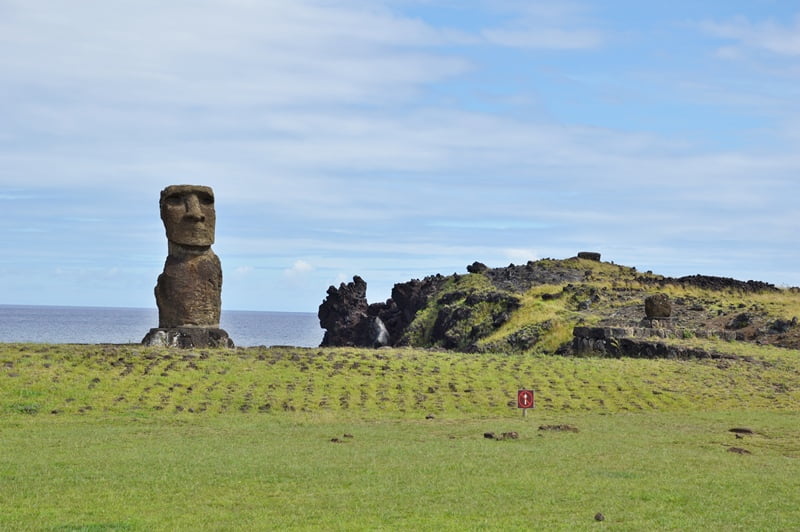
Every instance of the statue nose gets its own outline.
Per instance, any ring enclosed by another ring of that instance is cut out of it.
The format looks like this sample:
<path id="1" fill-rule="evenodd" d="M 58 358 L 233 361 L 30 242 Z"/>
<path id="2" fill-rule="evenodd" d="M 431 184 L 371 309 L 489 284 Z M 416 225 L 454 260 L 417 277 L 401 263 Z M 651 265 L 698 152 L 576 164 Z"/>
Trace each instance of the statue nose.
<path id="1" fill-rule="evenodd" d="M 185 218 L 194 221 L 204 221 L 205 217 L 200 207 L 199 201 L 196 195 L 192 194 L 187 197 L 186 202 L 186 211 Z"/>

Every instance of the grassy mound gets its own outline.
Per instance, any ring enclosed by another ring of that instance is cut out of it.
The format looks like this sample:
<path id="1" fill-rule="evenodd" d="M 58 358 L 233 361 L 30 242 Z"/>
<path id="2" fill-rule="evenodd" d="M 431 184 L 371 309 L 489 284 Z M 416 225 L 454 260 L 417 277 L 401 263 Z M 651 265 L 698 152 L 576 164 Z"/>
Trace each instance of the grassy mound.
<path id="1" fill-rule="evenodd" d="M 564 260 L 545 259 L 520 266 L 510 266 L 450 277 L 409 326 L 403 342 L 420 347 L 438 347 L 470 351 L 550 354 L 571 341 L 574 326 L 605 326 L 636 327 L 645 316 L 644 303 L 646 297 L 656 294 L 666 294 L 673 304 L 672 326 L 683 331 L 717 332 L 734 336 L 741 341 L 800 349 L 800 289 L 780 289 L 765 283 L 736 281 L 732 279 L 696 276 L 674 279 L 610 263 L 572 258 Z"/>
<path id="2" fill-rule="evenodd" d="M 84 414 L 189 415 L 239 413 L 314 412 L 360 417 L 421 417 L 429 413 L 448 417 L 516 415 L 516 389 L 532 388 L 538 392 L 538 408 L 553 411 L 594 411 L 601 412 L 724 409 L 797 409 L 800 405 L 800 357 L 796 351 L 734 342 L 704 340 L 702 344 L 720 352 L 748 353 L 748 358 L 729 360 L 658 360 L 579 358 L 398 349 L 377 350 L 341 348 L 331 349 L 267 348 L 191 351 L 149 348 L 136 345 L 115 346 L 3 345 L 0 351 L 0 412 L 8 414 L 51 415 Z"/>

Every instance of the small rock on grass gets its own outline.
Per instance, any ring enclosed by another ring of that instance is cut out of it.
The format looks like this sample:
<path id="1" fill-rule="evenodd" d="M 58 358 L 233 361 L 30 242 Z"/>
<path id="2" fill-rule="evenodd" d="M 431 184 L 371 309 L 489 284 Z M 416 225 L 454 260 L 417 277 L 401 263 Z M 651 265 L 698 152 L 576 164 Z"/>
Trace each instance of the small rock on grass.
<path id="1" fill-rule="evenodd" d="M 743 448 L 735 447 L 731 447 L 726 450 L 729 452 L 742 455 L 748 455 L 752 454 L 750 451 Z"/>
<path id="2" fill-rule="evenodd" d="M 605 515 L 599 512 L 595 514 L 594 519 L 597 521 L 604 521 L 605 519 Z"/>
<path id="3" fill-rule="evenodd" d="M 504 432 L 499 436 L 493 432 L 488 432 L 484 433 L 484 438 L 489 439 L 500 441 L 508 439 L 519 439 L 519 434 L 515 431 L 510 431 L 508 432 Z"/>
<path id="4" fill-rule="evenodd" d="M 539 427 L 539 431 L 556 431 L 575 432 L 575 433 L 579 432 L 578 428 L 574 426 L 566 424 L 560 424 L 558 425 L 543 425 Z"/>

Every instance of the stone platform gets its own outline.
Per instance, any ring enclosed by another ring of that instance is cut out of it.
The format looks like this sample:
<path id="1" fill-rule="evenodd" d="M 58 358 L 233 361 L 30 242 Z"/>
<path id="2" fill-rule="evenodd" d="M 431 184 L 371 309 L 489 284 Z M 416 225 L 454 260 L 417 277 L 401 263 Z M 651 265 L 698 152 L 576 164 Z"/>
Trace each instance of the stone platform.
<path id="1" fill-rule="evenodd" d="M 153 328 L 147 333 L 141 343 L 148 346 L 167 347 L 192 348 L 213 347 L 234 348 L 234 343 L 225 330 L 219 328 L 199 327 L 178 327 L 174 328 Z"/>

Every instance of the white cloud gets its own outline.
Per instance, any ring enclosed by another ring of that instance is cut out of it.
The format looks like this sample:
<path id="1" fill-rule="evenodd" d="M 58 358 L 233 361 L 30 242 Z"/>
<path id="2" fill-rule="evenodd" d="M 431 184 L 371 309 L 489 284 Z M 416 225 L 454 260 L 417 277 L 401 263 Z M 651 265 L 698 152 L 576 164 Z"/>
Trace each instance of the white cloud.
<path id="1" fill-rule="evenodd" d="M 546 3 L 506 0 L 492 3 L 492 7 L 499 12 L 505 12 L 508 20 L 504 25 L 485 28 L 481 31 L 481 35 L 487 42 L 497 45 L 511 47 L 544 50 L 577 50 L 598 48 L 607 39 L 602 31 L 592 28 L 593 22 L 587 18 L 584 7 L 576 3 L 565 1 L 554 3 Z"/>
<path id="2" fill-rule="evenodd" d="M 313 271 L 314 271 L 314 267 L 309 263 L 303 260 L 296 260 L 290 268 L 284 270 L 284 274 L 288 277 L 293 278 L 297 278 L 305 275 Z"/>
<path id="3" fill-rule="evenodd" d="M 800 15 L 796 15 L 793 21 L 787 25 L 770 20 L 759 22 L 754 22 L 744 17 L 738 17 L 725 22 L 706 22 L 701 24 L 701 28 L 711 35 L 724 39 L 735 41 L 738 45 L 722 47 L 719 51 L 720 55 L 729 58 L 741 58 L 743 50 L 762 50 L 774 54 L 788 56 L 800 56 Z"/>
<path id="4" fill-rule="evenodd" d="M 241 266 L 235 268 L 233 272 L 234 276 L 239 279 L 248 277 L 253 273 L 254 269 L 252 266 L 247 265 Z"/>
<path id="5" fill-rule="evenodd" d="M 364 3 L 341 2 L 336 5 L 312 1 L 232 2 L 215 0 L 204 2 L 182 2 L 168 3 L 149 1 L 111 4 L 99 1 L 82 2 L 65 9 L 41 1 L 34 7 L 22 1 L 0 21 L 0 32 L 3 36 L 0 78 L 39 83 L 58 90 L 60 102 L 95 101 L 124 105 L 158 102 L 179 106 L 202 105 L 264 105 L 335 102 L 357 103 L 396 98 L 416 85 L 446 78 L 465 69 L 464 60 L 419 51 L 421 46 L 436 44 L 443 39 L 434 28 L 418 20 L 404 18 L 378 8 L 366 9 Z"/>
<path id="6" fill-rule="evenodd" d="M 484 37 L 491 43 L 511 47 L 564 50 L 573 49 L 588 49 L 597 47 L 604 41 L 600 32 L 589 30 L 566 30 L 558 28 L 552 28 L 531 26 L 518 29 L 514 28 L 488 29 L 483 31 Z"/>

